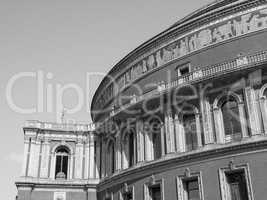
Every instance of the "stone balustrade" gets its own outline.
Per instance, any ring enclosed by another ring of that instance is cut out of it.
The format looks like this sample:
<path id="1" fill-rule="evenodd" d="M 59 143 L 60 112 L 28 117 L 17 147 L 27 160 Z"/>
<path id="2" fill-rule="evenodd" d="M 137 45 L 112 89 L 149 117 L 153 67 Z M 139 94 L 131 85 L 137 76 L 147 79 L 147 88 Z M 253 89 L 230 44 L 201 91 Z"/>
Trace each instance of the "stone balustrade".
<path id="1" fill-rule="evenodd" d="M 30 128 L 47 129 L 51 130 L 68 131 L 82 131 L 84 132 L 89 131 L 93 131 L 95 130 L 95 126 L 92 122 L 92 124 L 75 124 L 67 123 L 69 124 L 63 123 L 46 122 L 42 122 L 35 120 L 27 120 L 24 127 L 26 128 Z"/>
<path id="2" fill-rule="evenodd" d="M 244 56 L 240 55 L 234 59 L 221 63 L 210 66 L 203 67 L 199 67 L 198 69 L 191 72 L 183 76 L 179 77 L 175 80 L 169 83 L 159 83 L 157 88 L 150 91 L 139 96 L 135 96 L 134 104 L 142 101 L 142 100 L 151 98 L 162 93 L 166 92 L 171 89 L 185 84 L 189 84 L 209 78 L 233 72 L 234 71 L 246 69 L 262 63 L 267 62 L 267 51 L 262 51 L 254 54 Z M 112 115 L 113 116 L 129 108 L 133 105 L 133 101 L 130 102 L 114 109 Z"/>

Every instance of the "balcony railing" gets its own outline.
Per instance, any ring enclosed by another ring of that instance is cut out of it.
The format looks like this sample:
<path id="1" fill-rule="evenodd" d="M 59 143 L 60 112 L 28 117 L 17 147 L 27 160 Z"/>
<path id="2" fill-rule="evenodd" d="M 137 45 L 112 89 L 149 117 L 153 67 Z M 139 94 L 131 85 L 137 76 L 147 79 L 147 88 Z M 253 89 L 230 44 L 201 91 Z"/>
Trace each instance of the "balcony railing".
<path id="1" fill-rule="evenodd" d="M 27 120 L 24 127 L 27 128 L 31 128 L 46 129 L 51 130 L 68 131 L 83 131 L 81 132 L 94 131 L 95 129 L 95 125 L 93 124 L 81 124 L 63 123 L 46 122 L 42 122 L 35 120 Z"/>
<path id="2" fill-rule="evenodd" d="M 157 89 L 150 91 L 139 96 L 134 96 L 135 100 L 131 101 L 130 102 L 119 107 L 113 110 L 111 116 L 113 116 L 131 107 L 132 105 L 142 101 L 142 100 L 152 98 L 173 88 L 184 85 L 185 84 L 189 84 L 206 79 L 217 76 L 229 73 L 235 71 L 248 68 L 267 62 L 267 51 L 262 51 L 257 53 L 249 55 L 240 55 L 236 58 L 225 62 L 205 67 L 200 67 L 200 68 L 180 77 L 176 80 L 169 83 L 165 83 L 163 82 L 159 83 Z"/>
<path id="3" fill-rule="evenodd" d="M 238 70 L 247 68 L 254 64 L 259 64 L 259 63 L 267 61 L 267 51 L 263 51 L 252 55 L 244 56 L 241 55 L 236 58 L 229 61 L 210 66 L 205 67 L 197 70 L 192 71 L 192 72 L 180 77 L 176 80 L 170 83 L 167 83 L 165 87 L 168 89 L 173 88 L 171 87 L 176 87 L 183 84 L 189 84 L 192 82 L 206 78 L 213 77 L 211 76 L 216 76 Z"/>

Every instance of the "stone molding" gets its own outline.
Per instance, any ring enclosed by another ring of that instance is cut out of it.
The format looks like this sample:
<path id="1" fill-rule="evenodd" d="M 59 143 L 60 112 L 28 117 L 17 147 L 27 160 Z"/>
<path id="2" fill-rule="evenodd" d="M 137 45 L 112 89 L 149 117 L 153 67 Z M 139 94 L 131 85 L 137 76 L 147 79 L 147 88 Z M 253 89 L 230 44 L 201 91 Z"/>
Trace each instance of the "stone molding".
<path id="1" fill-rule="evenodd" d="M 267 137 L 261 136 L 256 139 L 252 140 L 245 140 L 238 142 L 228 144 L 220 145 L 214 145 L 214 149 L 206 149 L 204 148 L 197 151 L 193 152 L 180 153 L 170 154 L 158 160 L 154 161 L 146 162 L 141 165 L 136 166 L 132 168 L 120 171 L 120 173 L 115 174 L 111 177 L 107 177 L 101 180 L 98 186 L 101 192 L 105 188 L 109 188 L 115 185 L 135 178 L 147 176 L 152 173 L 153 174 L 159 173 L 166 170 L 175 169 L 178 167 L 183 167 L 188 166 L 193 163 L 203 162 L 207 160 L 220 159 L 223 157 L 231 157 L 234 155 L 240 155 L 244 154 L 255 153 L 259 151 L 266 151 L 267 145 Z"/>

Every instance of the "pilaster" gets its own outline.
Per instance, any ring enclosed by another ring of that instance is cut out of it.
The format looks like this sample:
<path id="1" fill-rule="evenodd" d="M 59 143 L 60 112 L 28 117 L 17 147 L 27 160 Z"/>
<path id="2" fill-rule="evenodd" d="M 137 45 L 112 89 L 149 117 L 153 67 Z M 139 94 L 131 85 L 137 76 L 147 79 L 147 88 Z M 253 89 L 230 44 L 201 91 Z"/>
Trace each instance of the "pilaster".
<path id="1" fill-rule="evenodd" d="M 78 136 L 78 141 L 76 145 L 75 160 L 75 178 L 78 179 L 82 179 L 83 163 L 83 145 L 81 136 Z"/>
<path id="2" fill-rule="evenodd" d="M 101 178 L 104 178 L 106 175 L 106 146 L 105 141 L 102 135 L 101 142 L 101 159 L 102 157 L 101 162 Z"/>
<path id="3" fill-rule="evenodd" d="M 239 112 L 241 127 L 242 133 L 242 137 L 244 138 L 248 137 L 247 123 L 246 121 L 245 110 L 245 106 L 243 102 L 242 102 L 238 103 L 238 105 Z"/>
<path id="4" fill-rule="evenodd" d="M 40 177 L 43 178 L 48 178 L 49 176 L 49 164 L 50 148 L 50 141 L 46 139 L 45 139 L 43 143 L 42 158 L 41 164 Z"/>
<path id="5" fill-rule="evenodd" d="M 137 162 L 143 162 L 145 159 L 144 141 L 144 126 L 143 122 L 141 118 L 138 118 L 136 121 L 136 126 L 137 142 Z"/>
<path id="6" fill-rule="evenodd" d="M 122 147 L 121 140 L 121 136 L 118 132 L 115 139 L 116 141 L 115 150 L 116 156 L 115 154 L 116 162 L 116 170 L 119 171 L 122 169 Z"/>
<path id="7" fill-rule="evenodd" d="M 95 143 L 95 139 L 94 135 L 90 135 L 89 144 L 89 153 L 90 151 L 89 158 L 89 178 L 93 178 L 95 177 L 95 173 L 93 172 L 95 172 L 94 168 L 95 170 L 95 145 L 94 147 Z"/>
<path id="8" fill-rule="evenodd" d="M 145 159 L 146 161 L 150 161 L 153 160 L 153 149 L 152 134 L 150 130 L 149 132 L 149 127 L 146 127 L 144 130 L 144 134 L 145 140 L 144 138 L 145 148 Z M 146 126 L 149 126 L 149 124 L 146 124 Z"/>
<path id="9" fill-rule="evenodd" d="M 24 149 L 23 164 L 22 169 L 21 176 L 26 177 L 28 174 L 29 161 L 30 157 L 31 145 L 31 139 L 29 137 L 25 136 L 24 137 Z"/>
<path id="10" fill-rule="evenodd" d="M 37 141 L 37 137 L 36 139 L 35 137 L 31 144 L 31 150 L 30 157 L 29 168 L 28 175 L 31 177 L 37 178 L 38 174 L 39 163 L 40 147 L 40 141 Z"/>
<path id="11" fill-rule="evenodd" d="M 260 100 L 260 104 L 262 119 L 263 123 L 264 133 L 267 134 L 267 109 L 266 111 L 267 107 L 267 100 L 265 96 L 261 96 L 259 102 Z"/>
<path id="12" fill-rule="evenodd" d="M 207 98 L 205 97 L 201 97 L 200 99 L 200 103 L 202 116 L 202 120 L 204 135 L 204 142 L 206 145 L 209 144 L 213 144 L 214 142 L 214 136 L 212 123 L 212 119 L 211 106 Z"/>
<path id="13" fill-rule="evenodd" d="M 196 125 L 197 139 L 198 148 L 202 147 L 202 143 L 201 130 L 200 114 L 201 113 L 195 113 Z"/>
<path id="14" fill-rule="evenodd" d="M 162 155 L 163 157 L 166 153 L 166 138 L 165 127 L 164 123 L 161 123 L 161 127 L 160 131 L 161 137 L 161 149 Z"/>
<path id="15" fill-rule="evenodd" d="M 100 165 L 101 161 L 101 158 L 100 160 L 101 156 L 101 150 L 100 148 L 99 137 L 96 143 L 96 153 L 95 157 L 96 163 L 95 174 L 95 178 L 100 178 L 100 174 L 101 168 L 100 170 L 101 163 Z"/>
<path id="16" fill-rule="evenodd" d="M 85 165 L 84 169 L 85 167 L 84 172 L 84 179 L 89 179 L 90 177 L 90 158 L 91 160 L 90 155 L 90 137 L 88 134 L 87 139 L 87 140 L 84 146 L 85 150 L 85 158 L 84 161 L 85 159 L 84 167 Z"/>
<path id="17" fill-rule="evenodd" d="M 259 115 L 259 111 L 257 103 L 258 103 L 256 98 L 255 91 L 252 87 L 246 87 L 245 90 L 245 97 L 247 104 L 246 102 L 248 112 L 249 126 L 251 134 L 252 135 L 256 135 L 261 134 L 261 127 Z"/>
<path id="18" fill-rule="evenodd" d="M 175 152 L 175 144 L 174 127 L 174 121 L 173 119 L 171 110 L 169 108 L 169 111 L 168 109 L 166 113 L 165 111 L 165 127 L 167 150 L 166 154 L 167 153 L 170 153 Z"/>

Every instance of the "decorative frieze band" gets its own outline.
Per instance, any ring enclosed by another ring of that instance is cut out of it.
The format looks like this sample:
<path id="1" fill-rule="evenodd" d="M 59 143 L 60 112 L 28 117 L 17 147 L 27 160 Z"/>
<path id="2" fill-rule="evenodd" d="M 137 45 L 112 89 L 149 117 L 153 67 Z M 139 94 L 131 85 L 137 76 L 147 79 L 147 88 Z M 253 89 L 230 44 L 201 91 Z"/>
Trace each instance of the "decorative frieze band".
<path id="1" fill-rule="evenodd" d="M 106 88 L 96 101 L 97 103 L 96 108 L 100 108 L 106 104 L 106 102 L 115 96 L 134 81 L 156 68 L 163 66 L 169 62 L 209 46 L 214 45 L 227 40 L 241 36 L 267 28 L 267 13 L 266 4 L 234 15 L 229 16 L 211 23 L 200 28 L 192 31 L 178 38 L 159 49 L 155 49 L 154 53 L 151 54 L 144 58 L 135 61 L 128 70 L 121 75 L 116 80 L 116 85 L 112 84 Z"/>

